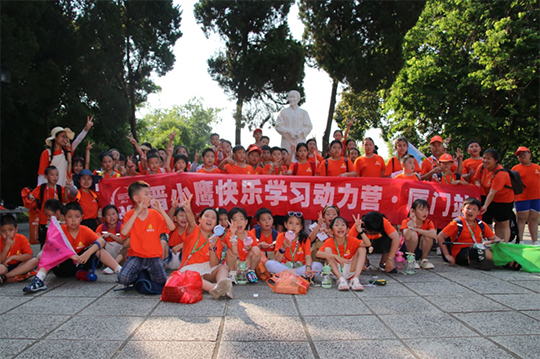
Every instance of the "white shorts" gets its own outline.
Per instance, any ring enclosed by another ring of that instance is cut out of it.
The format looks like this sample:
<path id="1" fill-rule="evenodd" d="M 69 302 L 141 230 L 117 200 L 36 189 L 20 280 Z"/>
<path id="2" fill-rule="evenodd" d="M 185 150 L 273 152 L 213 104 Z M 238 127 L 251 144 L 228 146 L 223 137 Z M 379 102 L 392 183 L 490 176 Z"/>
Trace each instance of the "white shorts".
<path id="1" fill-rule="evenodd" d="M 344 277 L 348 280 L 350 279 L 354 276 L 355 272 L 350 272 L 350 263 L 345 263 L 341 272 L 343 277 Z M 339 267 L 339 264 L 338 265 Z"/>
<path id="2" fill-rule="evenodd" d="M 180 269 L 180 272 L 184 272 L 187 270 L 189 270 L 197 272 L 202 276 L 212 273 L 219 265 L 218 265 L 211 267 L 209 262 L 204 262 L 206 263 L 198 263 L 186 266 Z"/>
<path id="3" fill-rule="evenodd" d="M 106 242 L 105 249 L 113 258 L 114 260 L 122 250 L 124 245 L 117 242 Z"/>
<path id="4" fill-rule="evenodd" d="M 165 262 L 165 267 L 166 269 L 175 270 L 179 269 L 179 268 L 181 264 L 181 255 L 180 257 L 181 252 L 175 253 L 170 252 L 170 261 Z"/>

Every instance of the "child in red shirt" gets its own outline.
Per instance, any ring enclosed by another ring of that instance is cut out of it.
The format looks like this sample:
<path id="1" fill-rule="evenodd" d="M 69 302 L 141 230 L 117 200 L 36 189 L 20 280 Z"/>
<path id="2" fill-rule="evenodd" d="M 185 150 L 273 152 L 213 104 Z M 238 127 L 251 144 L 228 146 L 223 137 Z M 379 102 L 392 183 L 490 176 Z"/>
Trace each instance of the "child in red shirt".
<path id="1" fill-rule="evenodd" d="M 304 143 L 298 143 L 296 147 L 296 158 L 297 162 L 293 162 L 289 167 L 289 169 L 286 174 L 302 176 L 314 176 L 316 173 L 316 166 L 314 162 L 308 161 L 308 146 Z"/>
<path id="2" fill-rule="evenodd" d="M 424 269 L 434 269 L 433 265 L 427 258 L 430 251 L 437 236 L 437 233 L 433 222 L 427 218 L 429 211 L 429 206 L 428 202 L 422 199 L 418 199 L 413 202 L 408 218 L 404 219 L 401 226 L 401 230 L 403 234 L 407 251 L 408 252 L 417 254 L 421 259 L 419 265 L 415 260 L 415 269 L 423 268 Z"/>
<path id="3" fill-rule="evenodd" d="M 384 177 L 385 168 L 384 159 L 380 156 L 374 153 L 375 149 L 374 141 L 371 138 L 367 137 L 363 140 L 364 155 L 359 157 L 356 161 L 355 164 L 356 171 L 360 177 Z"/>
<path id="4" fill-rule="evenodd" d="M 306 143 L 308 147 L 308 159 L 309 161 L 314 163 L 316 168 L 318 168 L 320 164 L 324 161 L 324 157 L 320 156 L 319 152 L 317 148 L 317 144 L 315 138 L 310 138 Z"/>
<path id="5" fill-rule="evenodd" d="M 243 146 L 238 145 L 233 148 L 233 155 L 234 159 L 230 157 L 225 158 L 219 165 L 218 168 L 225 173 L 230 174 L 253 174 L 254 172 L 252 166 L 246 164 L 246 152 Z"/>
<path id="6" fill-rule="evenodd" d="M 282 149 L 278 147 L 272 147 L 271 150 L 272 163 L 265 166 L 263 170 L 263 174 L 272 175 L 282 175 L 286 173 L 288 169 L 284 162 L 285 162 L 283 156 Z"/>
<path id="7" fill-rule="evenodd" d="M 95 190 L 95 184 L 99 181 L 99 176 L 93 175 L 91 171 L 87 169 L 83 169 L 78 175 L 74 176 L 74 181 L 79 189 L 78 193 L 75 200 L 80 203 L 84 214 L 82 224 L 95 231 L 100 223 L 101 213 L 99 206 L 99 196 Z"/>
<path id="8" fill-rule="evenodd" d="M 398 175 L 403 173 L 401 171 L 402 169 L 403 157 L 408 154 L 408 150 L 409 144 L 406 138 L 402 137 L 398 137 L 394 143 L 394 148 L 396 151 L 396 156 L 393 157 L 386 162 L 384 177 L 389 177 L 394 178 Z M 412 157 L 414 160 L 414 167 L 412 172 L 420 173 L 421 171 L 420 167 L 413 155 Z"/>
<path id="9" fill-rule="evenodd" d="M 93 174 L 101 176 L 103 179 L 118 178 L 122 175 L 114 169 L 115 162 L 112 154 L 108 151 L 103 151 L 99 156 L 102 168 L 100 171 L 95 170 Z"/>
<path id="10" fill-rule="evenodd" d="M 3 215 L 0 220 L 0 285 L 6 282 L 8 279 L 20 276 L 24 276 L 38 267 L 39 260 L 33 257 L 33 253 L 27 238 L 23 235 L 17 233 L 18 229 L 16 219 L 10 215 Z"/>
<path id="11" fill-rule="evenodd" d="M 175 270 L 179 269 L 181 263 L 182 253 L 187 225 L 187 218 L 184 209 L 178 205 L 178 199 L 174 199 L 172 203 L 171 209 L 169 212 L 169 216 L 174 222 L 176 226 L 175 230 L 170 232 L 168 242 L 164 243 L 162 241 L 164 253 L 163 259 L 165 263 L 165 267 L 168 269 Z"/>
<path id="12" fill-rule="evenodd" d="M 433 180 L 440 183 L 457 185 L 458 184 L 468 185 L 467 181 L 461 179 L 461 175 L 452 171 L 452 167 L 454 166 L 454 160 L 450 154 L 446 153 L 440 156 L 439 161 L 441 168 L 441 172 L 437 174 L 433 177 Z M 461 164 L 462 158 L 461 152 L 458 149 L 458 163 Z"/>
<path id="13" fill-rule="evenodd" d="M 480 154 L 481 152 L 481 146 L 477 140 L 470 140 L 467 145 L 467 151 L 471 157 L 463 161 L 463 173 L 462 178 L 472 184 L 474 184 L 474 176 L 478 167 L 483 164 L 483 160 Z"/>
<path id="14" fill-rule="evenodd" d="M 260 161 L 261 159 L 261 155 L 262 151 L 261 150 L 258 146 L 254 145 L 250 145 L 248 148 L 248 164 L 252 166 L 254 170 L 254 174 L 264 174 L 264 171 Z"/>
<path id="15" fill-rule="evenodd" d="M 325 160 L 319 165 L 318 170 L 318 176 L 332 176 L 351 177 L 355 177 L 358 175 L 354 168 L 354 167 L 350 159 L 341 156 L 343 145 L 340 141 L 336 140 L 331 142 L 329 147 L 330 157 Z"/>
<path id="16" fill-rule="evenodd" d="M 395 179 L 415 181 L 419 181 L 419 174 L 415 172 L 415 167 L 417 164 L 416 159 L 411 155 L 405 154 L 401 159 L 401 164 L 400 168 L 402 168 L 402 173 L 398 174 L 394 177 Z"/>
<path id="17" fill-rule="evenodd" d="M 263 251 L 267 255 L 274 251 L 274 243 L 277 237 L 278 233 L 274 228 L 273 230 L 274 219 L 272 213 L 269 209 L 265 208 L 261 208 L 256 211 L 255 217 L 258 224 L 249 232 L 249 236 L 257 240 L 260 250 Z"/>
<path id="18" fill-rule="evenodd" d="M 207 174 L 214 173 L 222 173 L 217 167 L 215 164 L 215 155 L 214 151 L 210 148 L 207 148 L 202 151 L 202 154 L 203 166 L 195 172 L 199 173 L 203 173 Z"/>
<path id="19" fill-rule="evenodd" d="M 333 219 L 340 216 L 340 212 L 338 208 L 332 205 L 329 205 L 324 208 L 322 212 L 319 212 L 319 216 L 317 222 L 312 223 L 309 228 L 311 231 L 309 235 L 310 240 L 312 244 L 311 254 L 313 259 L 324 264 L 324 260 L 317 258 L 317 254 L 319 250 L 323 245 L 323 244 L 331 235 L 330 225 Z"/>
<path id="20" fill-rule="evenodd" d="M 108 205 L 103 208 L 103 223 L 98 226 L 96 230 L 96 233 L 102 236 L 106 241 L 105 250 L 114 258 L 117 263 L 121 263 L 125 257 L 126 248 L 129 244 L 129 238 L 122 237 L 120 233 L 122 223 L 119 219 L 118 209 L 113 205 Z M 115 272 L 110 268 L 105 268 L 103 271 L 104 274 L 112 274 Z"/>

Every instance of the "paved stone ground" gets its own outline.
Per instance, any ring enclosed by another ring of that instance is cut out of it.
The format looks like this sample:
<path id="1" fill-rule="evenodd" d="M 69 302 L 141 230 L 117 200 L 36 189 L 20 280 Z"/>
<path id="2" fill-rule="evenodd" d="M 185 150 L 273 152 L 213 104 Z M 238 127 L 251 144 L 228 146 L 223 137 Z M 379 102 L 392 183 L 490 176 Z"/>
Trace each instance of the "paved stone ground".
<path id="1" fill-rule="evenodd" d="M 118 287 L 113 276 L 100 275 L 97 283 L 85 283 L 48 276 L 46 283 L 49 290 L 33 295 L 23 295 L 22 289 L 28 282 L 3 285 L 0 289 L 0 358 L 296 358 L 517 358 L 538 358 L 540 351 L 540 275 L 497 269 L 490 272 L 484 272 L 449 266 L 433 253 L 430 259 L 437 267 L 432 271 L 421 270 L 415 276 L 389 275 L 370 270 L 361 277 L 364 284 L 373 276 L 388 279 L 385 287 L 366 287 L 364 292 L 340 292 L 336 289 L 312 288 L 306 296 L 277 295 L 263 283 L 235 287 L 235 300 L 214 300 L 206 294 L 204 300 L 193 305 L 160 302 L 159 297 L 112 291 Z M 372 263 L 378 263 L 378 257 L 370 256 Z"/>

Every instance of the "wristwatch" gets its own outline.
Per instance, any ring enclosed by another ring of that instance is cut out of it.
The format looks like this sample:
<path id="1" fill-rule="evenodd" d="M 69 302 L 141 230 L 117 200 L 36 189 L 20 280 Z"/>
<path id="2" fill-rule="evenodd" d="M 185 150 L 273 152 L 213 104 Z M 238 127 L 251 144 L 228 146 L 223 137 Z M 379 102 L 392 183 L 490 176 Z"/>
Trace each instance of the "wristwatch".
<path id="1" fill-rule="evenodd" d="M 285 250 L 282 248 L 281 247 L 278 251 L 280 252 L 278 253 L 285 254 Z"/>

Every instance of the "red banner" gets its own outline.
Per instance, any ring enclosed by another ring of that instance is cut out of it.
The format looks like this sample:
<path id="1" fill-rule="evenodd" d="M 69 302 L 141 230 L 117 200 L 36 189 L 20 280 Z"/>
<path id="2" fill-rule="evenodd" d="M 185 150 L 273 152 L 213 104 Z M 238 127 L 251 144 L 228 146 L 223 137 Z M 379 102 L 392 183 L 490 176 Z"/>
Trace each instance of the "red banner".
<path id="1" fill-rule="evenodd" d="M 171 173 L 148 176 L 127 177 L 103 180 L 99 182 L 100 205 L 114 204 L 119 210 L 121 216 L 133 207 L 127 192 L 128 185 L 137 179 L 150 183 L 153 198 L 159 200 L 166 211 L 170 209 L 171 199 L 180 193 L 193 194 L 192 207 L 195 213 L 206 207 L 223 208 L 230 209 L 237 206 L 244 208 L 249 216 L 253 216 L 258 208 L 268 207 L 274 215 L 286 215 L 288 211 L 301 211 L 306 219 L 317 219 L 320 211 L 327 205 L 334 205 L 340 208 L 341 215 L 352 222 L 352 214 L 364 214 L 370 211 L 380 211 L 394 224 L 400 224 L 407 215 L 412 202 L 417 199 L 426 199 L 429 204 L 429 217 L 438 228 L 442 228 L 460 214 L 462 203 L 466 197 L 479 197 L 479 189 L 475 186 L 451 185 L 417 181 L 406 181 L 383 178 L 276 176 L 235 175 L 183 173 Z"/>

